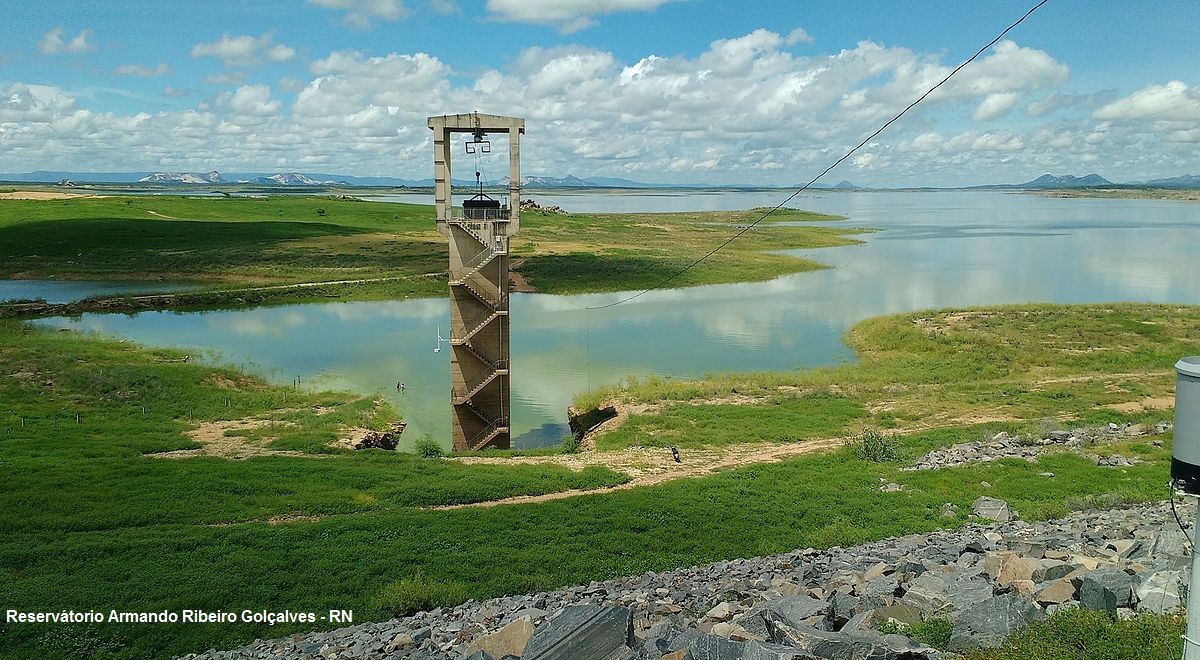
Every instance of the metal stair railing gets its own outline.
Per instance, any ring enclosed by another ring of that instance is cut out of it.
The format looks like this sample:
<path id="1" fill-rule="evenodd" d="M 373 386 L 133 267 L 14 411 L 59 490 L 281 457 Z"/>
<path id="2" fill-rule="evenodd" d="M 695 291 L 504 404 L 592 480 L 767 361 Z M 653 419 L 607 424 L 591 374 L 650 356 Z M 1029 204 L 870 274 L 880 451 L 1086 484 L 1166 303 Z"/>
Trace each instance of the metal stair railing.
<path id="1" fill-rule="evenodd" d="M 457 227 L 471 236 L 481 244 L 487 247 L 490 243 L 484 236 L 476 232 L 477 231 L 468 226 L 468 222 L 462 217 L 455 217 L 450 220 L 449 224 Z M 478 224 L 477 222 L 473 224 Z"/>
<path id="2" fill-rule="evenodd" d="M 482 288 L 479 282 L 473 280 L 466 279 L 452 282 L 451 286 L 460 286 L 464 288 L 478 300 L 486 305 L 490 310 L 495 311 L 507 309 L 507 296 L 502 294 L 497 290 L 494 295 L 489 295 L 489 292 L 479 290 Z"/>
<path id="3" fill-rule="evenodd" d="M 501 236 L 497 236 L 495 241 L 468 261 L 463 266 L 459 271 L 458 279 L 462 279 L 479 269 L 491 260 L 491 258 L 499 254 L 507 254 L 507 242 L 506 237 Z"/>
<path id="4" fill-rule="evenodd" d="M 457 345 L 467 341 L 475 334 L 497 317 L 508 313 L 503 310 L 496 310 L 468 322 L 464 321 L 462 325 L 451 326 L 451 343 Z"/>
<path id="5" fill-rule="evenodd" d="M 473 346 L 468 343 L 460 345 L 464 348 L 473 356 L 483 364 L 486 365 L 493 363 L 493 360 L 485 356 Z"/>
<path id="6" fill-rule="evenodd" d="M 508 360 L 499 360 L 489 365 L 461 389 L 452 388 L 452 399 L 460 401 L 466 401 L 476 394 L 494 378 L 499 375 L 501 371 L 508 370 Z"/>
<path id="7" fill-rule="evenodd" d="M 477 450 L 481 449 L 497 435 L 507 428 L 507 418 L 502 417 L 493 421 L 478 433 L 468 442 L 468 446 L 473 450 Z"/>

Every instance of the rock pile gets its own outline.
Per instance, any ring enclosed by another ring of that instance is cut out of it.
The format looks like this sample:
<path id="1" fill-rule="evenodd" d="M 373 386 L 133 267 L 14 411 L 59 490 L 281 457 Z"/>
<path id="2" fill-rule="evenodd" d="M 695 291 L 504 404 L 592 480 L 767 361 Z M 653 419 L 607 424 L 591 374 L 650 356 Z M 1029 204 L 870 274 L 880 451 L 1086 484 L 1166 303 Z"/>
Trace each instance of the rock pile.
<path id="1" fill-rule="evenodd" d="M 362 435 L 362 437 L 351 441 L 350 445 L 352 449 L 359 450 L 376 448 L 394 452 L 407 423 L 402 421 L 391 424 L 386 431 L 377 431 L 371 430 Z"/>
<path id="2" fill-rule="evenodd" d="M 543 206 L 539 205 L 535 200 L 527 198 L 521 201 L 520 210 L 534 210 L 563 215 L 569 215 L 569 213 L 559 206 L 555 205 Z"/>
<path id="3" fill-rule="evenodd" d="M 1138 424 L 1119 425 L 1115 424 L 1093 428 L 1082 428 L 1069 431 L 1049 431 L 1037 440 L 1023 438 L 1004 432 L 998 433 L 989 440 L 961 443 L 927 453 L 905 470 L 914 471 L 957 467 L 976 462 L 989 462 L 1005 458 L 1019 458 L 1034 462 L 1039 455 L 1049 452 L 1071 450 L 1083 452 L 1081 448 L 1126 440 L 1133 437 L 1163 433 L 1173 428 L 1170 422 L 1161 422 L 1153 426 Z M 1131 458 L 1117 455 L 1103 457 L 1092 455 L 1100 466 L 1128 466 L 1141 461 L 1135 457 Z"/>
<path id="4" fill-rule="evenodd" d="M 815 658 L 917 659 L 948 656 L 900 634 L 881 634 L 875 627 L 890 621 L 893 629 L 941 618 L 951 628 L 950 651 L 997 645 L 1016 629 L 1065 607 L 1084 606 L 1127 618 L 1137 612 L 1167 612 L 1179 607 L 1186 595 L 1189 537 L 1177 527 L 1166 502 L 1121 509 L 1078 513 L 1062 519 L 1033 524 L 1017 520 L 896 538 L 848 548 L 802 549 L 774 556 L 721 562 L 664 573 L 652 573 L 531 595 L 510 596 L 343 629 L 257 642 L 235 651 L 202 653 L 201 658 L 410 658 L 533 659 L 808 660 Z M 981 498 L 973 508 L 999 520 L 1012 515 L 1004 501 Z M 1180 514 L 1190 520 L 1194 510 L 1190 503 Z"/>

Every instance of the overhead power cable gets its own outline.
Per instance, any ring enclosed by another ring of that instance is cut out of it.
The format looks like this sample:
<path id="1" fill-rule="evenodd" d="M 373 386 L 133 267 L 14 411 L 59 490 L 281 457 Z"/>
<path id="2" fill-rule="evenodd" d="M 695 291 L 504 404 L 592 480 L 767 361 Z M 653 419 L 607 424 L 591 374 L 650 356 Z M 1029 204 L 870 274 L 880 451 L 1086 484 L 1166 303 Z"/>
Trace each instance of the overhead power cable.
<path id="1" fill-rule="evenodd" d="M 590 310 L 605 309 L 626 303 L 664 286 L 710 258 L 776 212 L 878 136 L 892 124 L 897 121 L 947 82 L 961 70 L 997 43 L 1012 30 L 1022 23 L 1037 10 L 1050 0 L 1041 0 L 1017 20 L 1008 26 L 994 38 L 968 58 L 955 67 L 951 72 L 855 146 L 778 204 L 768 210 L 760 217 L 705 254 L 654 285 L 627 297 L 611 303 L 584 308 Z"/>

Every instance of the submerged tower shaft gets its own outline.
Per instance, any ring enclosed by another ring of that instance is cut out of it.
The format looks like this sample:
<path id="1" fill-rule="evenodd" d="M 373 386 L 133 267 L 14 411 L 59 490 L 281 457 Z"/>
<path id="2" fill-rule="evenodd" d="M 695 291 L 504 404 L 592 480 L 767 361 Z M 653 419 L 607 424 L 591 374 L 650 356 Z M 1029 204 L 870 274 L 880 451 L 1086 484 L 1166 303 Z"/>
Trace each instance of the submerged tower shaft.
<path id="1" fill-rule="evenodd" d="M 452 439 L 454 451 L 476 450 L 491 447 L 506 449 L 510 448 L 509 391 L 509 286 L 508 239 L 520 230 L 520 137 L 524 132 L 524 119 L 477 113 L 428 117 L 427 126 L 434 131 L 434 150 L 436 225 L 439 232 L 449 238 L 449 259 Z M 503 133 L 508 137 L 509 161 L 507 200 L 493 200 L 480 193 L 455 209 L 452 196 L 451 140 L 454 133 L 470 133 L 473 140 L 466 143 L 467 153 L 490 152 L 490 142 L 484 139 L 486 135 Z"/>

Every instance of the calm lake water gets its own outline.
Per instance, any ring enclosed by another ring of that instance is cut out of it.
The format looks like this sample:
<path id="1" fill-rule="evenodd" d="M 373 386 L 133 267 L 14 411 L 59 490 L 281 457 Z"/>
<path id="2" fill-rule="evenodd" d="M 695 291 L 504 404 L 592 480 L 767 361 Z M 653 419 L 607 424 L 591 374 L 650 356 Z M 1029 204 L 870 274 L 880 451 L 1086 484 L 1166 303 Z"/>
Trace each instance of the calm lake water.
<path id="1" fill-rule="evenodd" d="M 790 206 L 849 216 L 842 225 L 880 229 L 856 246 L 796 252 L 834 266 L 829 270 L 782 277 L 766 283 L 721 285 L 652 292 L 622 306 L 589 312 L 580 308 L 614 301 L 628 294 L 561 296 L 514 294 L 512 298 L 512 416 L 515 446 L 553 445 L 566 432 L 565 409 L 576 394 L 635 374 L 687 378 L 720 371 L 778 370 L 831 364 L 854 358 L 839 338 L 853 324 L 870 316 L 928 308 L 1030 302 L 1072 303 L 1130 301 L 1200 303 L 1200 269 L 1193 246 L 1200 244 L 1200 204 L 1168 201 L 1051 198 L 997 192 L 815 193 L 798 196 Z M 408 443 L 426 432 L 449 445 L 449 350 L 434 352 L 439 331 L 447 335 L 449 303 L 443 298 L 410 301 L 312 304 L 237 311 L 193 313 L 150 312 L 133 315 L 86 315 L 79 319 L 51 319 L 43 323 L 122 336 L 147 345 L 194 347 L 205 352 L 207 360 L 232 363 L 287 384 L 298 376 L 306 386 L 382 393 L 409 419 Z M 558 204 L 571 211 L 657 211 L 735 209 L 776 205 L 787 193 L 582 194 L 532 195 L 541 204 Z M 406 393 L 395 392 L 396 381 L 406 382 Z"/>

